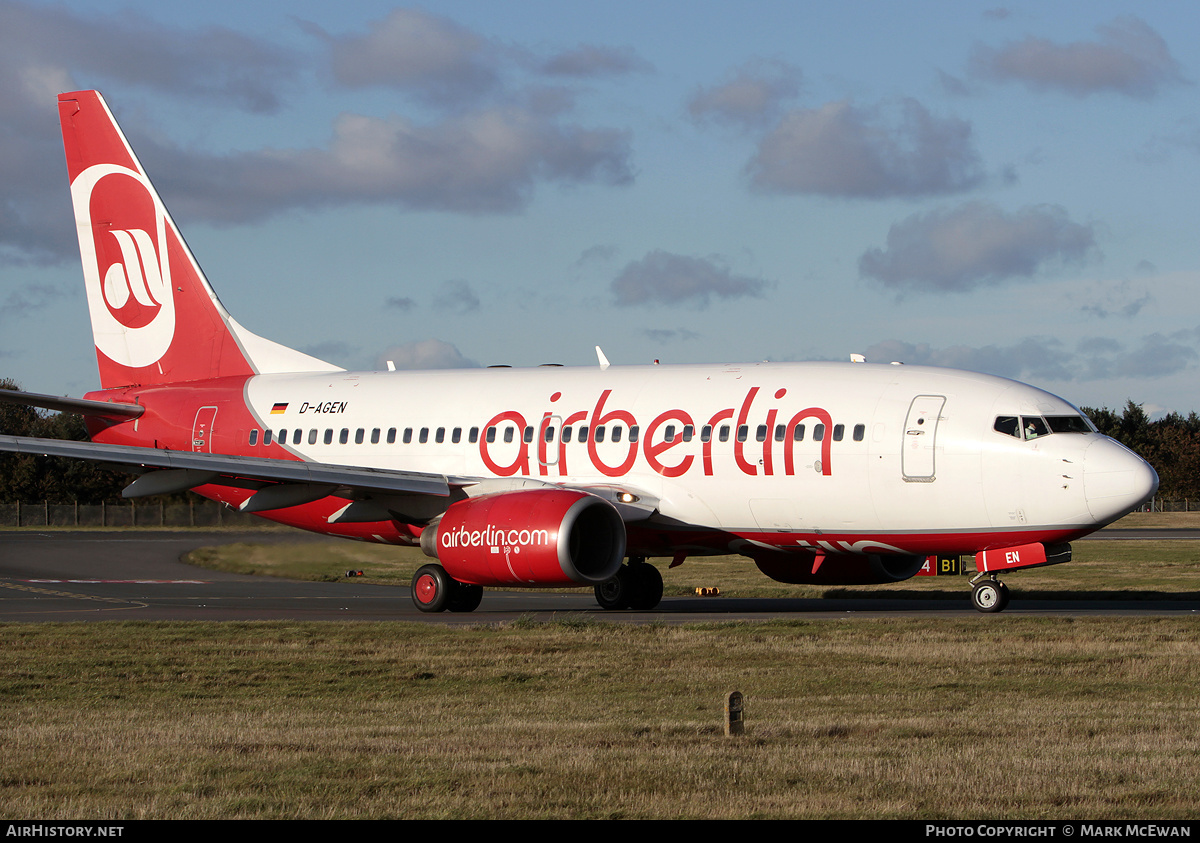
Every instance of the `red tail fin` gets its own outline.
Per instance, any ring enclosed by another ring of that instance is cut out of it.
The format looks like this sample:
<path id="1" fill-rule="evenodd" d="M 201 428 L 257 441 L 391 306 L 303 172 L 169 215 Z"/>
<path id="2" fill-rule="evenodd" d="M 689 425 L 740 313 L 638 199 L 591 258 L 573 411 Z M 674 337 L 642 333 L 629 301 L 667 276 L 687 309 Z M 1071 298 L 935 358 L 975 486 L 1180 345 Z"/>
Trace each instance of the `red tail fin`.
<path id="1" fill-rule="evenodd" d="M 334 366 L 251 334 L 235 322 L 219 302 L 100 94 L 94 90 L 59 95 L 60 117 L 101 382 L 103 387 L 168 383 L 269 372 L 336 370 Z"/>

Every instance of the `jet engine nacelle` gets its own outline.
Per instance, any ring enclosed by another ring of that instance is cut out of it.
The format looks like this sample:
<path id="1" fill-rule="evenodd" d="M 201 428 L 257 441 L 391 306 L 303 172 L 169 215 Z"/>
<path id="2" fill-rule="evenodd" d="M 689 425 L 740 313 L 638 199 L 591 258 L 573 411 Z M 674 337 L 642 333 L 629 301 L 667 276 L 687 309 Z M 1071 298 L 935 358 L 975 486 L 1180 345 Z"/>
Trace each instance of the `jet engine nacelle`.
<path id="1" fill-rule="evenodd" d="M 925 562 L 926 556 L 870 554 L 835 554 L 831 553 L 818 560 L 818 555 L 772 554 L 753 557 L 760 572 L 777 581 L 792 584 L 848 585 L 892 583 L 908 579 L 916 575 Z"/>
<path id="2" fill-rule="evenodd" d="M 490 494 L 451 504 L 438 523 L 427 527 L 421 534 L 421 546 L 426 555 L 437 558 L 450 576 L 461 582 L 485 586 L 508 585 L 531 587 L 547 587 L 603 584 L 617 574 L 625 554 L 626 538 L 623 520 L 612 505 L 593 495 L 565 489 L 539 489 Z"/>

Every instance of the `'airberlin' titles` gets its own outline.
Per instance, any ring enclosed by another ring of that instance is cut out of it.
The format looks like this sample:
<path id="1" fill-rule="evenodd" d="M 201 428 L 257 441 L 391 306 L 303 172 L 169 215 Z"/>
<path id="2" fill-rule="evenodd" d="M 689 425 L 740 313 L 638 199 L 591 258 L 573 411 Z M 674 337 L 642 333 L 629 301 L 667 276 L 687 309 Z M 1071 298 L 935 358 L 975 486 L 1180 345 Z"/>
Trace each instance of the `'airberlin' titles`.
<path id="1" fill-rule="evenodd" d="M 707 477 L 714 474 L 714 442 L 718 443 L 718 457 L 731 445 L 734 463 L 743 474 L 770 476 L 780 472 L 778 461 L 782 459 L 782 475 L 795 475 L 795 430 L 807 420 L 815 421 L 821 433 L 814 432 L 813 440 L 820 440 L 820 459 L 813 467 L 824 476 L 832 476 L 831 456 L 832 424 L 829 412 L 820 407 L 808 407 L 795 412 L 771 406 L 765 414 L 765 436 L 749 442 L 748 419 L 761 387 L 749 388 L 739 408 L 722 408 L 706 418 L 695 419 L 684 409 L 671 409 L 661 413 L 643 427 L 631 411 L 607 407 L 612 389 L 603 390 L 591 411 L 581 410 L 567 414 L 555 409 L 544 412 L 534 436 L 523 435 L 531 424 L 519 410 L 506 410 L 491 417 L 479 442 L 480 456 L 486 466 L 497 476 L 529 475 L 534 465 L 539 475 L 546 476 L 555 465 L 559 476 L 568 476 L 568 441 L 561 431 L 579 424 L 580 438 L 586 440 L 587 457 L 592 467 L 608 477 L 620 477 L 629 473 L 639 456 L 656 472 L 667 477 L 679 477 L 698 467 Z M 518 429 L 515 456 L 508 462 L 499 462 L 490 451 L 498 446 L 493 432 L 506 421 Z M 625 428 L 624 443 L 614 435 L 607 446 L 601 446 L 604 429 Z M 786 387 L 773 393 L 776 400 L 786 397 Z M 550 396 L 551 404 L 561 399 L 561 391 Z M 693 433 L 703 427 L 707 433 L 694 438 Z"/>

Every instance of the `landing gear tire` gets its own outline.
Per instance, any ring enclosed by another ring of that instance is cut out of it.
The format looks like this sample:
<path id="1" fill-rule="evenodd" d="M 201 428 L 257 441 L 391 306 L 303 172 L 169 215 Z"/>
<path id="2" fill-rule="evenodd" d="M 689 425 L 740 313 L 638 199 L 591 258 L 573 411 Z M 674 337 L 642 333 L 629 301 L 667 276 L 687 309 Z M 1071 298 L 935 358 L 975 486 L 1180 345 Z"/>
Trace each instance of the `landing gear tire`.
<path id="1" fill-rule="evenodd" d="M 483 587 L 478 585 L 456 582 L 454 592 L 447 607 L 452 612 L 472 612 L 479 606 L 483 595 Z"/>
<path id="2" fill-rule="evenodd" d="M 657 569 L 640 558 L 636 558 L 627 565 L 623 565 L 614 578 L 593 587 L 597 602 L 603 609 L 613 610 L 630 608 L 638 610 L 647 610 L 655 608 L 661 600 L 663 592 L 663 583 L 661 575 Z"/>
<path id="3" fill-rule="evenodd" d="M 634 578 L 629 567 L 622 565 L 617 574 L 612 578 L 594 586 L 594 593 L 597 601 L 601 607 L 607 610 L 617 610 L 629 608 L 634 590 Z"/>
<path id="4" fill-rule="evenodd" d="M 416 571 L 412 581 L 411 594 L 414 605 L 422 612 L 435 613 L 449 608 L 458 584 L 441 566 L 432 564 L 423 566 Z"/>
<path id="5" fill-rule="evenodd" d="M 984 580 L 974 586 L 971 597 L 972 603 L 977 610 L 984 613 L 999 613 L 1009 604 L 1009 592 L 1007 586 L 996 580 Z"/>
<path id="6" fill-rule="evenodd" d="M 661 574 L 653 565 L 644 562 L 630 566 L 630 571 L 634 574 L 635 582 L 634 592 L 630 600 L 630 607 L 637 610 L 648 610 L 653 609 L 660 603 L 663 593 L 663 582 Z"/>

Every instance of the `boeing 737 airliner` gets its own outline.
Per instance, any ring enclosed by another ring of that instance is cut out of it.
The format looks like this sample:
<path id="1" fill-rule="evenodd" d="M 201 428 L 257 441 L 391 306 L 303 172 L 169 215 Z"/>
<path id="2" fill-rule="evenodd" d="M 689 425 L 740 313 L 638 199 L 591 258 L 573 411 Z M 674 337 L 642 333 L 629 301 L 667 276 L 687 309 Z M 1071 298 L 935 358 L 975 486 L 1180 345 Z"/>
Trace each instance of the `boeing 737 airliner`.
<path id="1" fill-rule="evenodd" d="M 914 576 L 930 554 L 976 554 L 973 602 L 980 611 L 1000 611 L 1008 598 L 997 572 L 1067 561 L 1070 542 L 1116 519 L 1153 494 L 1159 479 L 1149 464 L 1093 427 L 1073 405 L 1040 389 L 997 377 L 940 368 L 859 363 L 634 366 L 553 367 L 411 372 L 349 372 L 255 335 L 236 322 L 220 303 L 98 92 L 60 94 L 59 109 L 102 389 L 78 400 L 0 391 L 0 399 L 85 415 L 91 443 L 0 436 L 0 450 L 75 457 L 124 466 L 138 477 L 123 492 L 128 498 L 187 490 L 285 524 L 359 540 L 419 546 L 434 560 L 413 577 L 412 598 L 422 611 L 472 611 L 486 586 L 525 587 L 592 586 L 603 607 L 651 609 L 662 599 L 662 578 L 646 558 L 742 553 L 775 580 L 791 583 L 888 583 Z"/>

